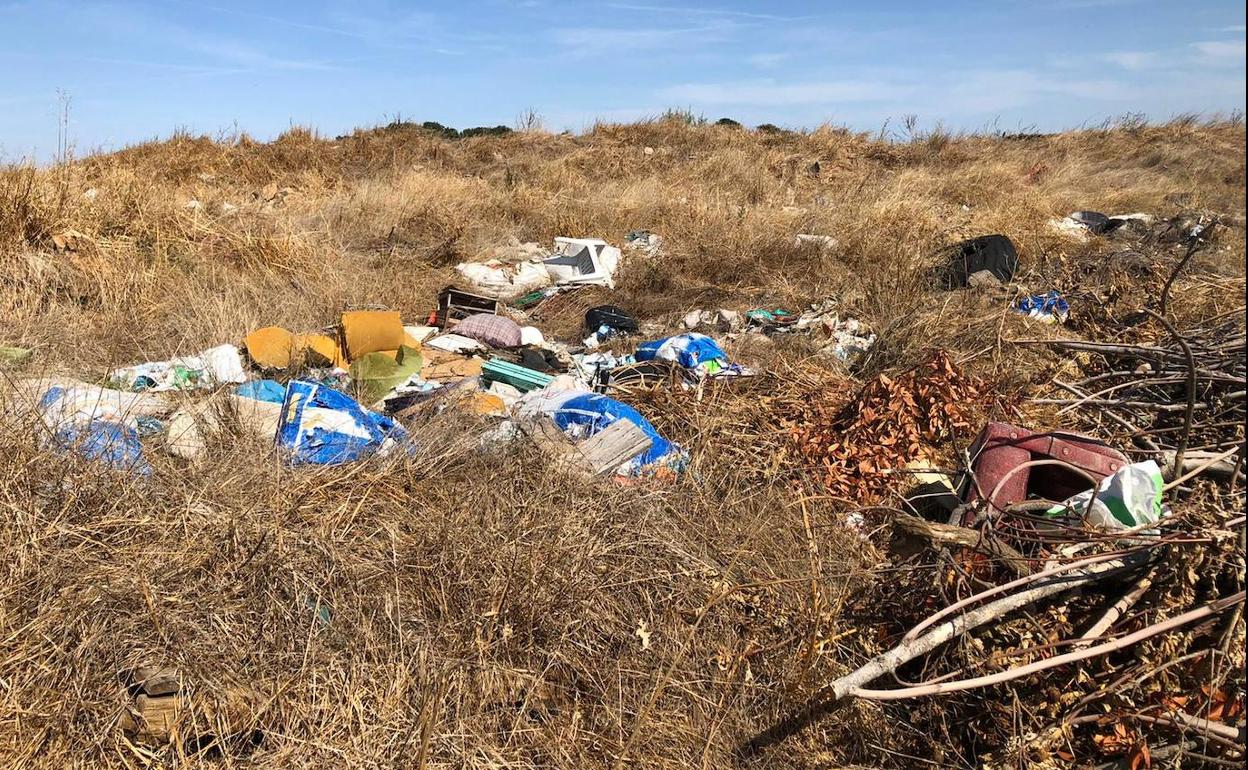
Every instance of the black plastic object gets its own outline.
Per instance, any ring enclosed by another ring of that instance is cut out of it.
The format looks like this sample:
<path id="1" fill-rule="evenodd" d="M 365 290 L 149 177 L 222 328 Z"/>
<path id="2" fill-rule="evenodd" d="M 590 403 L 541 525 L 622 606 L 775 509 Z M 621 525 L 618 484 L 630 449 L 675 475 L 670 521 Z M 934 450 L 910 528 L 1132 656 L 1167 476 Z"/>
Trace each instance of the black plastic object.
<path id="1" fill-rule="evenodd" d="M 592 333 L 602 326 L 606 326 L 619 332 L 633 333 L 639 331 L 639 324 L 636 318 L 617 306 L 609 305 L 604 305 L 591 308 L 585 313 L 585 328 Z"/>
<path id="2" fill-rule="evenodd" d="M 1126 224 L 1127 220 L 1109 217 L 1101 213 L 1092 211 L 1078 211 L 1071 214 L 1070 218 L 1082 224 L 1095 234 L 1106 234 L 1113 231 Z"/>
<path id="3" fill-rule="evenodd" d="M 948 288 L 960 288 L 968 285 L 969 276 L 982 271 L 986 270 L 1003 283 L 1010 281 L 1018 267 L 1018 255 L 1013 243 L 1004 235 L 988 235 L 965 241 L 954 247 L 952 255 L 946 269 L 946 284 Z"/>

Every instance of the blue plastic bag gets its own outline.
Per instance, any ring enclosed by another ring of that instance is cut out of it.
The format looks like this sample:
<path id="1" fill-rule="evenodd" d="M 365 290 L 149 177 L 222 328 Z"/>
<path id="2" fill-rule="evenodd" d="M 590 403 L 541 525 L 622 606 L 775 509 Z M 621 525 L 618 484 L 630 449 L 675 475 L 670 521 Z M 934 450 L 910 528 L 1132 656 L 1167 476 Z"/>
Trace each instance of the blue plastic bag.
<path id="1" fill-rule="evenodd" d="M 716 362 L 721 366 L 728 366 L 728 357 L 716 341 L 709 336 L 697 333 L 687 333 L 644 343 L 638 347 L 635 356 L 637 361 L 661 360 L 674 361 L 684 368 L 693 369 Z"/>
<path id="2" fill-rule="evenodd" d="M 276 438 L 278 446 L 291 450 L 290 461 L 295 464 L 335 465 L 360 460 L 378 453 L 385 454 L 398 445 L 408 443 L 408 434 L 402 427 L 387 417 L 367 410 L 347 395 L 322 385 L 304 381 L 292 381 L 286 389 Z"/>

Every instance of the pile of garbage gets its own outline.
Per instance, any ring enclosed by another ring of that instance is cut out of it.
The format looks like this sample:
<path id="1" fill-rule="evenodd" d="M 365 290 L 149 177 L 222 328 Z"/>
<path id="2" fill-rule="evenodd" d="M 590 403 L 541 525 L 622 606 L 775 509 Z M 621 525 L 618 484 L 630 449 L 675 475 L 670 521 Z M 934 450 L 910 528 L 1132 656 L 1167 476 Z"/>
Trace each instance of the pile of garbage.
<path id="1" fill-rule="evenodd" d="M 621 260 L 621 251 L 602 239 L 555 238 L 555 249 L 549 253 L 536 244 L 518 244 L 509 248 L 507 253 L 497 254 L 483 262 L 467 262 L 456 265 L 456 271 L 466 283 L 480 294 L 497 299 L 510 300 L 554 286 L 565 287 L 596 285 L 614 288 L 614 278 Z"/>
<path id="2" fill-rule="evenodd" d="M 225 343 L 193 355 L 117 368 L 101 383 L 53 379 L 23 381 L 26 410 L 41 419 L 52 447 L 140 475 L 152 473 L 145 453 L 158 435 L 166 452 L 196 462 L 209 452 L 209 439 L 229 421 L 277 447 L 288 464 L 334 465 L 419 451 L 421 418 L 450 409 L 465 411 L 485 421 L 479 441 L 491 447 L 528 437 L 564 467 L 598 475 L 671 477 L 683 471 L 688 454 L 657 431 L 638 410 L 610 394 L 628 385 L 670 380 L 691 388 L 704 380 L 752 374 L 732 360 L 714 337 L 692 331 L 644 340 L 638 320 L 620 306 L 598 305 L 585 312 L 586 338 L 567 343 L 547 339 L 539 328 L 525 324 L 525 312 L 498 299 L 535 286 L 568 290 L 584 285 L 611 286 L 621 251 L 597 239 L 558 238 L 556 252 L 526 260 L 502 282 L 493 265 L 460 265 L 471 289 L 446 287 L 424 323 L 406 323 L 398 311 L 356 310 L 342 313 L 335 326 L 314 330 L 290 330 L 276 325 L 255 329 L 236 344 Z M 599 348 L 610 339 L 631 346 L 632 353 L 613 353 Z M 523 275 L 541 276 L 538 282 L 513 281 Z"/>
<path id="3" fill-rule="evenodd" d="M 868 351 L 876 341 L 876 336 L 868 331 L 863 323 L 856 318 L 839 316 L 837 301 L 829 299 L 812 305 L 798 314 L 782 308 L 753 308 L 743 313 L 723 308 L 716 311 L 698 310 L 691 311 L 681 320 L 686 329 L 711 329 L 728 333 L 731 338 L 742 331 L 767 335 L 803 335 L 816 342 L 819 353 L 844 361 L 851 361 Z"/>

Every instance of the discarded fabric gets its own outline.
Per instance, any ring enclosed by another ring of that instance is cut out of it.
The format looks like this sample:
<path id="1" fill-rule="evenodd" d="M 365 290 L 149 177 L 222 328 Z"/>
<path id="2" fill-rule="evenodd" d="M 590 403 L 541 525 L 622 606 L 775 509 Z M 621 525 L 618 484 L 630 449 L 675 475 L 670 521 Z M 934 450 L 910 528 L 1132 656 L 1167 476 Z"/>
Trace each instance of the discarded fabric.
<path id="1" fill-rule="evenodd" d="M 288 385 L 277 432 L 277 444 L 290 451 L 291 464 L 335 465 L 358 460 L 374 455 L 386 455 L 408 440 L 407 432 L 391 419 L 367 410 L 347 395 L 314 383 L 297 380 Z"/>
<path id="2" fill-rule="evenodd" d="M 494 348 L 514 348 L 520 346 L 522 334 L 519 325 L 511 319 L 493 314 L 480 313 L 468 317 L 454 325 L 453 330 L 454 334 L 473 339 Z"/>

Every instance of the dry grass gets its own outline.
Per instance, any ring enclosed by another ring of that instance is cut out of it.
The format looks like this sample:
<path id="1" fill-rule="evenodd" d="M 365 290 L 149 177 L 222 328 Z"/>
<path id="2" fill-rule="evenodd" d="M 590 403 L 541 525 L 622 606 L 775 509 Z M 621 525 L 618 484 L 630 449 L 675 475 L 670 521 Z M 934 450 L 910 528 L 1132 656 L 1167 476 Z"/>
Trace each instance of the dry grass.
<path id="1" fill-rule="evenodd" d="M 282 468 L 266 449 L 227 432 L 201 467 L 154 456 L 155 477 L 140 484 L 46 451 L 19 425 L 0 435 L 0 551 L 9 570 L 0 588 L 0 754 L 13 767 L 208 765 L 224 767 L 911 767 L 914 755 L 965 767 L 1034 725 L 986 697 L 959 700 L 946 715 L 932 705 L 852 706 L 759 756 L 738 753 L 741 742 L 792 711 L 810 693 L 901 626 L 870 600 L 888 589 L 884 550 L 841 525 L 854 500 L 807 497 L 811 480 L 784 459 L 786 437 L 774 420 L 821 379 L 847 400 L 860 379 L 913 366 L 940 348 L 996 386 L 981 408 L 1045 381 L 1060 359 L 1001 340 L 1042 333 L 991 297 L 934 289 L 928 276 L 940 248 L 968 236 L 1003 231 L 1020 246 L 1023 282 L 1072 294 L 1076 333 L 1099 337 L 1161 287 L 1175 254 L 1150 250 L 1143 274 L 1126 275 L 1111 243 L 1066 241 L 1044 223 L 1071 210 L 1219 213 L 1229 225 L 1178 282 L 1173 312 L 1182 324 L 1239 307 L 1244 291 L 1244 125 L 1177 123 L 1025 139 L 929 137 L 898 145 L 839 130 L 777 135 L 670 121 L 600 126 L 582 137 L 531 133 L 450 141 L 415 131 L 363 131 L 332 142 L 297 129 L 268 144 L 180 136 L 50 169 L 0 168 L 0 342 L 36 348 L 34 368 L 94 377 L 111 366 L 193 352 L 268 324 L 318 329 L 351 305 L 385 305 L 420 320 L 457 263 L 511 237 L 545 242 L 556 235 L 601 236 L 618 243 L 627 230 L 645 227 L 664 236 L 664 259 L 630 258 L 611 301 L 668 324 L 692 307 L 793 305 L 834 296 L 882 336 L 860 372 L 812 362 L 798 340 L 740 353 L 776 375 L 750 388 L 638 395 L 637 405 L 693 453 L 691 473 L 668 488 L 590 486 L 555 473 L 526 448 L 485 455 L 450 416 L 419 427 L 424 450 L 414 459 L 317 472 Z M 183 746 L 155 751 L 129 744 L 115 724 L 125 706 L 116 673 L 138 663 L 172 663 L 188 678 L 194 733 L 264 732 L 259 748 L 182 756 Z M 834 234 L 842 247 L 832 254 L 793 245 L 795 232 Z M 572 340 L 580 315 L 575 305 L 541 322 L 550 332 Z M 51 238 L 70 229 L 86 236 L 75 251 L 55 251 Z"/>

